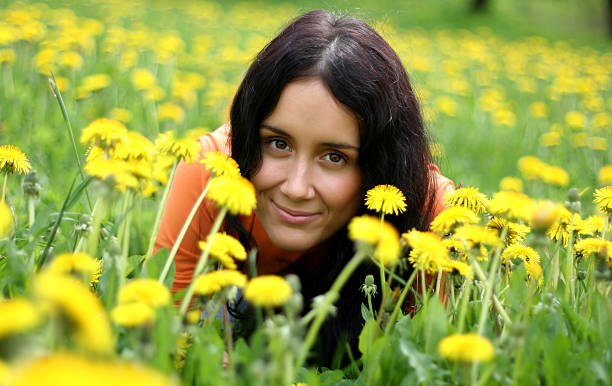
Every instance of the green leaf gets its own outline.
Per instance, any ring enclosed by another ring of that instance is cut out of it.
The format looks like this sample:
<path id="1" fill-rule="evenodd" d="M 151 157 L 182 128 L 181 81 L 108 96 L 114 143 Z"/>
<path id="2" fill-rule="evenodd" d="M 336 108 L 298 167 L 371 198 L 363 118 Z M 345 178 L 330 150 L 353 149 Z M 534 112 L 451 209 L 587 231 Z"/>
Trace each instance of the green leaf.
<path id="1" fill-rule="evenodd" d="M 379 327 L 378 324 L 374 318 L 370 318 L 365 324 L 359 336 L 359 340 L 358 347 L 362 355 L 364 355 L 368 352 L 375 341 L 377 337 L 382 335 L 382 332 Z"/>

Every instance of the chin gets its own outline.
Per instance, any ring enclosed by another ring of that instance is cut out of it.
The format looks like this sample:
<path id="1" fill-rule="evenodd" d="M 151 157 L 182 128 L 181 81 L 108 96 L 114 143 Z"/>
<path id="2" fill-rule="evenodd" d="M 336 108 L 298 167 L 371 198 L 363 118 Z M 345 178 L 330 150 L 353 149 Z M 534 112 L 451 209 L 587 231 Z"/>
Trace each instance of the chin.
<path id="1" fill-rule="evenodd" d="M 308 236 L 296 234 L 289 235 L 286 233 L 279 237 L 274 237 L 273 235 L 269 235 L 271 240 L 275 246 L 281 249 L 291 252 L 303 252 L 309 250 L 317 244 L 315 240 L 311 240 Z"/>

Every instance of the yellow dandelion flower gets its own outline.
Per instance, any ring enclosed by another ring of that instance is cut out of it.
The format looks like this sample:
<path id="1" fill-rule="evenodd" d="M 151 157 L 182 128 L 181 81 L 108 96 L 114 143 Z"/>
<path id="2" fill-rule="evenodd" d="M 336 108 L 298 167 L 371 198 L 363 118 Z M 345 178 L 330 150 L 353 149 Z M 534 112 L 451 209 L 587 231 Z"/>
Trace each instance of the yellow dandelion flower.
<path id="1" fill-rule="evenodd" d="M 605 165 L 599 170 L 598 175 L 598 182 L 603 185 L 606 184 L 612 184 L 612 165 Z"/>
<path id="2" fill-rule="evenodd" d="M 578 213 L 572 213 L 561 205 L 557 205 L 558 217 L 557 221 L 548 229 L 546 233 L 548 237 L 555 241 L 561 238 L 564 246 L 568 246 L 570 233 L 580 233 L 585 234 L 585 229 L 588 234 L 588 226 Z M 573 241 L 576 241 L 575 237 Z"/>
<path id="3" fill-rule="evenodd" d="M 215 202 L 218 206 L 227 208 L 229 212 L 235 215 L 243 215 L 248 216 L 256 206 L 256 202 L 255 189 L 250 181 L 240 176 L 223 175 L 212 178 L 209 183 L 207 198 Z"/>
<path id="4" fill-rule="evenodd" d="M 352 219 L 348 226 L 349 237 L 351 240 L 369 245 L 374 248 L 373 257 L 385 266 L 393 266 L 399 259 L 400 252 L 399 235 L 397 231 L 393 226 L 386 222 L 382 222 L 373 216 L 363 215 Z"/>
<path id="5" fill-rule="evenodd" d="M 68 274 L 75 273 L 79 275 L 83 275 L 87 280 L 88 284 L 92 284 L 98 280 L 101 272 L 101 261 L 93 258 L 87 254 L 82 252 L 78 252 L 74 253 L 66 253 L 58 255 L 54 258 L 47 269 L 49 273 L 58 274 Z"/>
<path id="6" fill-rule="evenodd" d="M 574 247 L 574 251 L 577 256 L 582 256 L 587 257 L 593 254 L 598 254 L 610 256 L 612 253 L 612 242 L 599 238 L 586 238 L 577 242 Z"/>
<path id="7" fill-rule="evenodd" d="M 569 182 L 569 176 L 567 172 L 562 168 L 555 166 L 548 166 L 542 170 L 541 175 L 541 179 L 545 182 L 554 185 L 564 187 L 568 186 Z"/>
<path id="8" fill-rule="evenodd" d="M 517 242 L 522 242 L 526 237 L 527 233 L 529 233 L 530 229 L 529 227 L 524 225 L 508 221 L 502 218 L 495 217 L 491 219 L 487 225 L 488 228 L 493 229 L 497 231 L 498 236 L 501 236 L 501 233 L 504 228 L 507 227 L 506 232 L 506 236 L 504 242 L 506 246 L 513 244 Z"/>
<path id="9" fill-rule="evenodd" d="M 120 160 L 140 160 L 150 162 L 152 161 L 154 150 L 154 145 L 150 140 L 139 133 L 131 131 L 128 131 L 125 140 L 116 144 L 111 151 L 110 154 L 112 158 Z"/>
<path id="10" fill-rule="evenodd" d="M 113 188 L 123 192 L 127 189 L 136 190 L 140 187 L 140 181 L 133 171 L 136 171 L 133 166 L 124 161 L 112 159 L 98 158 L 94 158 L 87 162 L 84 167 L 85 173 L 107 183 Z"/>
<path id="11" fill-rule="evenodd" d="M 366 194 L 365 202 L 368 209 L 387 214 L 395 214 L 395 215 L 403 213 L 406 209 L 405 198 L 404 194 L 396 187 L 392 185 L 378 185 L 373 188 L 368 190 Z"/>
<path id="12" fill-rule="evenodd" d="M 175 138 L 174 131 L 171 130 L 160 134 L 158 138 L 155 142 L 155 147 L 159 154 L 170 155 L 187 163 L 191 163 L 198 158 L 201 147 L 198 141 L 191 138 L 187 138 L 179 139 Z"/>
<path id="13" fill-rule="evenodd" d="M 561 206 L 550 201 L 542 201 L 537 203 L 531 218 L 529 222 L 531 227 L 535 230 L 547 230 L 558 220 L 561 213 L 561 209 L 566 209 Z"/>
<path id="14" fill-rule="evenodd" d="M 504 177 L 500 182 L 500 190 L 505 191 L 509 191 L 522 192 L 523 190 L 523 182 L 519 178 L 513 177 Z"/>
<path id="15" fill-rule="evenodd" d="M 472 269 L 470 265 L 463 262 L 451 259 L 448 259 L 445 264 L 445 269 L 453 274 L 459 274 L 467 278 L 472 279 L 473 277 L 473 273 Z"/>
<path id="16" fill-rule="evenodd" d="M 180 106 L 170 102 L 162 103 L 158 108 L 157 115 L 159 120 L 171 120 L 175 122 L 183 122 L 185 115 L 184 110 Z"/>
<path id="17" fill-rule="evenodd" d="M 600 189 L 596 189 L 594 195 L 595 198 L 593 202 L 597 205 L 598 210 L 608 216 L 612 216 L 612 186 L 607 186 Z"/>
<path id="18" fill-rule="evenodd" d="M 439 342 L 438 351 L 443 358 L 454 361 L 470 363 L 479 362 L 487 362 L 493 359 L 495 355 L 494 348 L 490 341 L 486 338 L 476 334 L 471 333 L 467 334 L 456 334 L 446 337 Z"/>
<path id="19" fill-rule="evenodd" d="M 486 212 L 488 200 L 485 194 L 481 193 L 478 188 L 470 187 L 456 189 L 444 196 L 444 204 L 450 206 L 460 206 L 468 208 L 478 214 Z"/>
<path id="20" fill-rule="evenodd" d="M 542 146 L 549 147 L 558 146 L 560 143 L 561 138 L 561 134 L 560 133 L 555 131 L 550 131 L 552 132 L 547 132 L 542 134 L 540 137 L 540 143 Z"/>
<path id="21" fill-rule="evenodd" d="M 137 327 L 151 324 L 155 316 L 155 311 L 150 305 L 139 302 L 130 302 L 132 303 L 118 304 L 111 312 L 111 319 L 118 325 L 129 327 Z"/>
<path id="22" fill-rule="evenodd" d="M 453 206 L 442 211 L 431 223 L 431 230 L 442 235 L 449 233 L 457 224 L 470 224 L 477 223 L 480 219 L 473 211 L 465 207 L 459 206 Z"/>
<path id="23" fill-rule="evenodd" d="M 127 141 L 127 134 L 128 132 L 125 126 L 121 122 L 105 118 L 100 118 L 92 122 L 86 127 L 82 131 L 80 140 L 83 145 L 91 145 L 98 146 L 104 149 L 109 149 L 113 147 L 118 143 Z"/>
<path id="24" fill-rule="evenodd" d="M 436 234 L 429 232 L 423 232 L 412 230 L 412 231 L 402 234 L 402 238 L 407 242 L 411 249 L 408 259 L 416 269 L 423 270 L 428 273 L 435 273 L 441 270 L 449 270 L 448 265 L 448 250 L 440 238 Z"/>
<path id="25" fill-rule="evenodd" d="M 527 222 L 531 219 L 536 208 L 535 202 L 528 196 L 522 193 L 509 191 L 502 191 L 494 194 L 492 199 L 488 202 L 488 210 L 492 215 L 511 219 L 520 220 Z"/>
<path id="26" fill-rule="evenodd" d="M 70 276 L 44 273 L 35 278 L 35 292 L 42 301 L 46 303 L 45 309 L 61 314 L 75 326 L 75 338 L 81 346 L 95 352 L 104 353 L 110 352 L 114 347 L 113 336 L 100 299 L 76 279 Z"/>
<path id="27" fill-rule="evenodd" d="M 217 233 L 212 236 L 212 243 L 211 240 L 211 236 L 207 236 L 207 241 L 200 241 L 199 246 L 201 250 L 205 250 L 210 242 L 211 243 L 210 250 L 210 256 L 221 262 L 223 266 L 229 269 L 236 269 L 237 265 L 235 264 L 234 259 L 243 261 L 246 260 L 247 254 L 242 244 L 235 238 L 223 232 L 221 233 Z"/>
<path id="28" fill-rule="evenodd" d="M 10 145 L 4 145 L 0 147 L 0 173 L 7 173 L 12 174 L 16 172 L 20 174 L 27 174 L 31 170 L 31 166 L 28 160 L 26 155 L 18 148 L 14 146 Z"/>
<path id="29" fill-rule="evenodd" d="M 533 248 L 520 244 L 516 243 L 511 245 L 504 249 L 502 253 L 502 261 L 507 264 L 510 259 L 520 258 L 525 264 L 532 263 L 540 263 L 540 256 Z"/>
<path id="30" fill-rule="evenodd" d="M 140 365 L 124 361 L 105 361 L 95 360 L 67 353 L 57 353 L 46 356 L 31 358 L 28 362 L 24 363 L 10 375 L 10 384 L 14 386 L 22 386 L 31 385 L 44 386 L 67 385 L 86 385 L 91 386 L 114 385 L 118 386 L 127 385 L 167 386 L 178 385 L 177 381 L 153 370 L 145 368 Z"/>
<path id="31" fill-rule="evenodd" d="M 130 78 L 134 86 L 137 90 L 150 90 L 156 86 L 157 81 L 155 76 L 150 70 L 142 68 L 138 68 L 133 71 Z"/>
<path id="32" fill-rule="evenodd" d="M 283 305 L 288 301 L 292 294 L 292 289 L 288 282 L 281 277 L 273 275 L 263 275 L 252 279 L 248 283 L 244 291 L 244 295 L 245 299 L 257 306 L 264 307 L 275 307 Z"/>
<path id="33" fill-rule="evenodd" d="M 113 108 L 110 115 L 112 120 L 113 119 L 119 121 L 125 124 L 126 123 L 130 122 L 132 118 L 132 114 L 129 110 L 122 108 Z"/>
<path id="34" fill-rule="evenodd" d="M 586 118 L 582 113 L 575 111 L 571 111 L 566 113 L 565 118 L 566 123 L 571 127 L 576 129 L 583 128 L 586 126 Z"/>
<path id="35" fill-rule="evenodd" d="M 154 307 L 167 306 L 170 301 L 170 293 L 164 285 L 153 279 L 135 279 L 120 289 L 118 297 L 119 303 L 139 302 Z"/>
<path id="36" fill-rule="evenodd" d="M 541 287 L 543 280 L 542 270 L 541 266 L 537 263 L 525 263 L 525 268 L 527 273 L 528 279 L 532 282 L 537 282 L 538 287 Z"/>
<path id="37" fill-rule="evenodd" d="M 470 247 L 478 245 L 486 245 L 494 247 L 499 245 L 500 241 L 499 237 L 494 229 L 491 229 L 476 225 L 463 225 L 463 226 L 456 228 L 453 238 L 467 242 Z"/>
<path id="38" fill-rule="evenodd" d="M 536 157 L 532 156 L 526 156 L 518 159 L 518 167 L 521 172 L 526 179 L 535 179 L 539 178 L 541 171 L 548 166 L 548 165 Z"/>
<path id="39" fill-rule="evenodd" d="M 80 88 L 85 91 L 88 92 L 96 91 L 107 87 L 111 83 L 111 79 L 109 75 L 105 74 L 94 74 L 84 78 Z"/>
<path id="40" fill-rule="evenodd" d="M 529 107 L 529 111 L 531 115 L 535 118 L 546 118 L 548 115 L 548 109 L 547 104 L 541 101 L 537 101 L 532 103 Z"/>
<path id="41" fill-rule="evenodd" d="M 204 154 L 204 158 L 200 162 L 205 165 L 206 170 L 210 171 L 216 176 L 224 175 L 239 176 L 240 172 L 239 167 L 235 160 L 225 154 L 217 152 L 208 152 Z"/>
<path id="42" fill-rule="evenodd" d="M 202 295 L 209 295 L 218 292 L 222 289 L 229 286 L 235 286 L 243 289 L 247 282 L 247 277 L 239 271 L 231 270 L 221 270 L 219 271 L 214 271 L 200 276 L 195 280 L 194 289 L 194 293 Z"/>
<path id="43" fill-rule="evenodd" d="M 9 237 L 13 234 L 15 227 L 15 222 L 14 218 L 13 213 L 9 205 L 4 201 L 0 200 L 0 239 Z"/>
<path id="44" fill-rule="evenodd" d="M 596 232 L 602 234 L 605 226 L 606 221 L 606 217 L 601 215 L 593 215 L 584 220 L 584 224 L 595 233 Z M 609 223 L 606 233 L 612 232 L 612 223 Z"/>
<path id="45" fill-rule="evenodd" d="M 37 326 L 40 320 L 40 315 L 39 313 L 32 303 L 25 299 L 19 298 L 13 299 L 0 299 L 0 315 L 3 315 L 0 319 L 0 340 L 7 336 L 25 332 Z"/>

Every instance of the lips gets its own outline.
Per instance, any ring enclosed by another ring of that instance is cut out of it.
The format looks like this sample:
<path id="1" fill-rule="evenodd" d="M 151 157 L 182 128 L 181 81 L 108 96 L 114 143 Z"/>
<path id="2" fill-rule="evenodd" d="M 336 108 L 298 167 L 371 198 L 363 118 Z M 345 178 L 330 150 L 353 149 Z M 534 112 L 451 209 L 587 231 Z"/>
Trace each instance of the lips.
<path id="1" fill-rule="evenodd" d="M 274 208 L 278 216 L 285 222 L 289 224 L 295 225 L 299 225 L 306 224 L 314 220 L 320 216 L 320 213 L 312 212 L 299 211 L 283 207 L 280 206 L 273 201 L 271 201 L 272 205 Z"/>

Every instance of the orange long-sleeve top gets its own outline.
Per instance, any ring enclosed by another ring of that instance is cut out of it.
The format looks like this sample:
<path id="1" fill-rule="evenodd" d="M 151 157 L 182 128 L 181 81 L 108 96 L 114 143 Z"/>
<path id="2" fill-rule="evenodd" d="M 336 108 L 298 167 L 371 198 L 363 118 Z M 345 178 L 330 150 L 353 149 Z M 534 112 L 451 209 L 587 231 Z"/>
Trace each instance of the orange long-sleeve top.
<path id="1" fill-rule="evenodd" d="M 195 203 L 207 184 L 210 174 L 200 162 L 196 161 L 190 164 L 180 162 L 177 167 L 164 210 L 155 244 L 155 251 L 165 247 L 171 250 L 187 218 Z M 201 240 L 205 240 L 211 229 L 218 211 L 212 202 L 204 199 L 188 229 L 175 255 L 176 272 L 172 289 L 175 292 L 188 286 L 192 279 L 194 270 L 201 253 L 197 243 Z M 292 252 L 283 250 L 275 246 L 269 238 L 264 228 L 254 213 L 253 215 L 240 217 L 243 226 L 248 230 L 255 241 L 258 249 L 257 264 L 258 275 L 279 273 L 298 261 L 305 252 Z M 200 158 L 207 152 L 219 152 L 230 155 L 229 139 L 230 135 L 230 126 L 226 124 L 214 131 L 199 138 L 201 147 Z M 454 189 L 453 182 L 441 175 L 437 167 L 432 165 L 437 186 L 434 213 L 435 216 L 444 209 L 443 196 Z M 307 267 L 310 262 L 303 262 Z"/>

